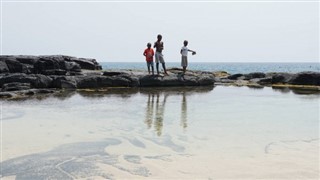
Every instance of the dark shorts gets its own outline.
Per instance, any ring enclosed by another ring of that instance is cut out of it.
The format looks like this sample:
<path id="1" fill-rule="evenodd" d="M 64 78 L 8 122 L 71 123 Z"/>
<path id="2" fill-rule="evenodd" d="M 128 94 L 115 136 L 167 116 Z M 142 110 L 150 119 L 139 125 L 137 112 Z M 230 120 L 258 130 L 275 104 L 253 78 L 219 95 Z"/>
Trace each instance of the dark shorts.
<path id="1" fill-rule="evenodd" d="M 148 67 L 153 66 L 154 66 L 154 65 L 153 61 L 148 62 L 147 60 L 147 65 Z"/>

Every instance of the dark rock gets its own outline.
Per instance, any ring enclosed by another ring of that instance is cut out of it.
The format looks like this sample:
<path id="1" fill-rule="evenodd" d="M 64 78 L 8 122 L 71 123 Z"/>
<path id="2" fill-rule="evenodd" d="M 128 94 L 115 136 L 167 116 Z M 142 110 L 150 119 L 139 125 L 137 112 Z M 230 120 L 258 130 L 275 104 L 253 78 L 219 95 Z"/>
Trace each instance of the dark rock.
<path id="1" fill-rule="evenodd" d="M 81 70 L 81 66 L 75 62 L 71 62 L 65 61 L 65 69 L 68 71 L 80 72 Z"/>
<path id="2" fill-rule="evenodd" d="M 77 86 L 75 77 L 73 76 L 49 76 L 52 78 L 52 82 L 50 87 L 53 88 L 57 88 L 62 89 L 60 88 L 67 89 L 76 89 Z"/>
<path id="3" fill-rule="evenodd" d="M 283 83 L 288 83 L 291 79 L 293 76 L 293 74 L 287 73 L 278 73 L 272 76 L 272 84 Z"/>
<path id="4" fill-rule="evenodd" d="M 265 78 L 266 76 L 266 74 L 264 73 L 258 72 L 254 72 L 252 73 L 246 74 L 245 76 L 245 80 L 248 80 L 258 78 Z"/>
<path id="5" fill-rule="evenodd" d="M 122 73 L 124 74 L 121 74 L 117 77 L 121 77 L 127 79 L 129 82 L 129 86 L 132 87 L 138 87 L 140 85 L 139 78 L 137 76 L 130 74 Z"/>
<path id="6" fill-rule="evenodd" d="M 234 74 L 229 76 L 226 78 L 233 80 L 237 80 L 241 77 L 245 77 L 244 76 L 243 74 Z"/>
<path id="7" fill-rule="evenodd" d="M 320 86 L 320 73 L 318 72 L 301 72 L 296 74 L 290 79 L 289 83 L 291 84 L 298 85 L 311 85 Z"/>
<path id="8" fill-rule="evenodd" d="M 22 55 L 18 56 L 14 56 L 16 60 L 20 62 L 21 63 L 25 64 L 34 65 L 40 58 L 36 56 L 27 56 Z"/>
<path id="9" fill-rule="evenodd" d="M 15 94 L 10 92 L 0 92 L 0 98 L 11 98 L 15 96 Z"/>
<path id="10" fill-rule="evenodd" d="M 37 75 L 32 75 L 37 79 L 33 82 L 31 82 L 32 87 L 35 88 L 49 88 L 52 82 L 52 79 L 50 77 L 40 74 L 35 74 Z"/>
<path id="11" fill-rule="evenodd" d="M 107 76 L 118 76 L 116 75 L 124 74 L 123 72 L 115 72 L 111 71 L 113 72 L 107 71 L 102 73 L 104 74 L 102 75 Z M 126 74 L 128 73 L 125 73 L 125 75 Z"/>
<path id="12" fill-rule="evenodd" d="M 5 61 L 1 61 L 0 59 L 0 73 L 5 73 L 9 72 L 9 69 Z"/>
<path id="13" fill-rule="evenodd" d="M 44 72 L 48 70 L 61 69 L 65 69 L 64 59 L 62 57 L 56 56 L 40 56 L 40 60 L 37 61 L 34 65 L 35 73 L 41 73 L 39 74 L 46 73 Z"/>
<path id="14" fill-rule="evenodd" d="M 199 84 L 202 86 L 210 85 L 214 85 L 214 77 L 212 76 L 206 75 L 208 76 L 201 76 L 199 79 Z"/>
<path id="15" fill-rule="evenodd" d="M 41 74 L 48 75 L 66 75 L 67 71 L 62 69 L 51 69 L 47 70 L 43 70 L 41 73 Z"/>
<path id="16" fill-rule="evenodd" d="M 97 78 L 97 81 L 98 87 L 112 87 L 113 82 L 113 78 L 111 77 L 101 76 Z"/>
<path id="17" fill-rule="evenodd" d="M 147 76 L 143 76 L 139 78 L 141 88 L 142 87 L 148 87 L 161 86 L 161 78 L 157 77 L 159 76 L 149 75 L 145 75 Z"/>
<path id="18" fill-rule="evenodd" d="M 97 79 L 98 76 L 78 76 L 80 77 L 76 77 L 77 88 L 83 89 L 84 88 L 98 88 L 98 84 Z"/>
<path id="19" fill-rule="evenodd" d="M 127 79 L 127 78 L 119 76 L 115 76 L 114 78 L 113 76 L 112 86 L 115 87 L 128 87 L 132 86 L 130 84 L 130 80 Z"/>
<path id="20" fill-rule="evenodd" d="M 15 82 L 24 83 L 30 83 L 32 88 L 47 88 L 50 86 L 52 79 L 46 76 L 39 74 L 35 74 L 37 75 L 32 74 L 28 75 L 23 73 L 15 73 L 11 74 L 7 74 L 1 77 L 0 80 L 0 86 L 2 87 L 4 84 L 9 83 Z"/>
<path id="21" fill-rule="evenodd" d="M 18 61 L 12 58 L 10 60 L 9 58 L 5 60 L 5 64 L 6 63 L 10 73 L 22 73 L 23 65 Z"/>
<path id="22" fill-rule="evenodd" d="M 55 91 L 51 89 L 35 89 L 34 92 L 36 93 L 43 94 L 54 93 Z"/>
<path id="23" fill-rule="evenodd" d="M 71 61 L 75 62 L 80 65 L 81 69 L 96 70 L 100 70 L 95 68 L 97 67 L 95 66 L 98 66 L 98 64 L 95 59 L 78 58 L 77 58 L 70 58 L 70 62 Z"/>
<path id="24" fill-rule="evenodd" d="M 25 83 L 13 82 L 11 83 L 7 83 L 2 86 L 2 91 L 19 91 L 23 90 L 30 89 L 30 83 Z"/>
<path id="25" fill-rule="evenodd" d="M 188 74 L 184 75 L 182 73 L 178 74 L 174 74 L 167 76 L 162 77 L 160 76 L 151 76 L 149 75 L 140 77 L 140 85 L 141 87 L 160 86 L 195 86 L 204 85 L 202 86 L 209 85 L 213 85 L 214 83 L 214 79 L 213 75 L 200 75 Z"/>
<path id="26" fill-rule="evenodd" d="M 250 82 L 256 83 L 262 85 L 271 85 L 272 83 L 272 78 L 270 77 L 266 77 L 268 78 L 258 78 L 250 79 Z"/>

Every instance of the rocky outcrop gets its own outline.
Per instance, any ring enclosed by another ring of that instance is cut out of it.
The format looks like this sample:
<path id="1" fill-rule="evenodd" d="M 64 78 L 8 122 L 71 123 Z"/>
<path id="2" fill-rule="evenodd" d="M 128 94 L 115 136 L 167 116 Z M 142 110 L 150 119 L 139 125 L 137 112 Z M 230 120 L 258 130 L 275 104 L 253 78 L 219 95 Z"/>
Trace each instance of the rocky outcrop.
<path id="1" fill-rule="evenodd" d="M 253 72 L 255 73 L 243 74 L 233 74 L 226 77 L 215 77 L 216 83 L 218 85 L 220 84 L 225 85 L 248 86 L 253 86 L 257 87 L 262 86 L 284 86 L 300 88 L 307 88 L 311 89 L 320 90 L 320 73 L 318 72 L 301 72 L 296 74 L 290 73 L 275 73 L 277 72 L 271 73 L 266 73 Z M 307 87 L 304 86 L 309 86 Z"/>
<path id="2" fill-rule="evenodd" d="M 168 69 L 168 75 L 149 75 L 144 71 L 134 70 L 112 71 L 97 71 L 102 68 L 95 59 L 79 58 L 68 56 L 56 55 L 58 56 L 0 56 L 0 89 L 1 87 L 0 97 L 13 97 L 18 94 L 27 95 L 32 95 L 36 93 L 50 93 L 55 92 L 60 89 L 67 89 L 71 90 L 80 89 L 99 89 L 113 87 L 174 87 L 197 86 L 228 85 L 247 86 L 257 88 L 262 88 L 266 86 L 284 85 L 315 86 L 320 90 L 320 72 L 303 72 L 295 74 L 287 73 L 269 73 L 255 72 L 247 74 L 230 74 L 224 71 L 211 72 L 203 71 L 193 71 L 189 70 L 185 73 L 179 68 L 174 68 Z"/>
<path id="3" fill-rule="evenodd" d="M 85 58 L 80 58 L 68 56 L 58 55 L 53 55 L 51 56 L 0 56 L 0 73 L 18 73 L 33 74 L 56 75 L 69 75 L 67 74 L 76 75 L 80 75 L 81 69 L 96 70 L 101 70 L 102 68 L 95 59 Z"/>

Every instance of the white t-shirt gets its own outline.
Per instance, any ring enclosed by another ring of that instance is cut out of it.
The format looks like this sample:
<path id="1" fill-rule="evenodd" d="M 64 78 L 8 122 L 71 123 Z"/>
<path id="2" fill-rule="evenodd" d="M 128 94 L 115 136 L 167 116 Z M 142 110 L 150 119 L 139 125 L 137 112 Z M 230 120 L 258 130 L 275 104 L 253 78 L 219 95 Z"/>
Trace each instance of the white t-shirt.
<path id="1" fill-rule="evenodd" d="M 185 46 L 184 46 L 181 48 L 182 52 L 181 51 L 182 56 L 187 56 L 188 55 L 188 51 L 189 49 Z"/>

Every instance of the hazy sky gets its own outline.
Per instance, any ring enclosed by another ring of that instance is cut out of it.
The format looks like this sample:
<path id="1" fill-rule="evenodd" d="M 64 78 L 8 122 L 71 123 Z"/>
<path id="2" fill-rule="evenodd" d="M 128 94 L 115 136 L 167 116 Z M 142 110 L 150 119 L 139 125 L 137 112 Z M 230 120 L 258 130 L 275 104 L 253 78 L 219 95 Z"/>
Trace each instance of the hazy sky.
<path id="1" fill-rule="evenodd" d="M 304 2 L 264 2 L 258 1 L 246 2 L 242 1 L 236 2 L 122 2 L 36 2 L 29 1 L 21 2 L 8 1 L 2 1 L 2 54 L 9 54 L 47 55 L 60 54 L 75 56 L 96 58 L 99 62 L 106 61 L 119 62 L 144 61 L 142 54 L 148 42 L 153 43 L 156 39 L 157 34 L 162 34 L 165 48 L 163 54 L 167 62 L 180 62 L 180 50 L 184 39 L 189 41 L 189 48 L 197 51 L 197 55 L 190 58 L 190 62 L 311 62 L 319 62 L 319 2 L 314 1 Z"/>

